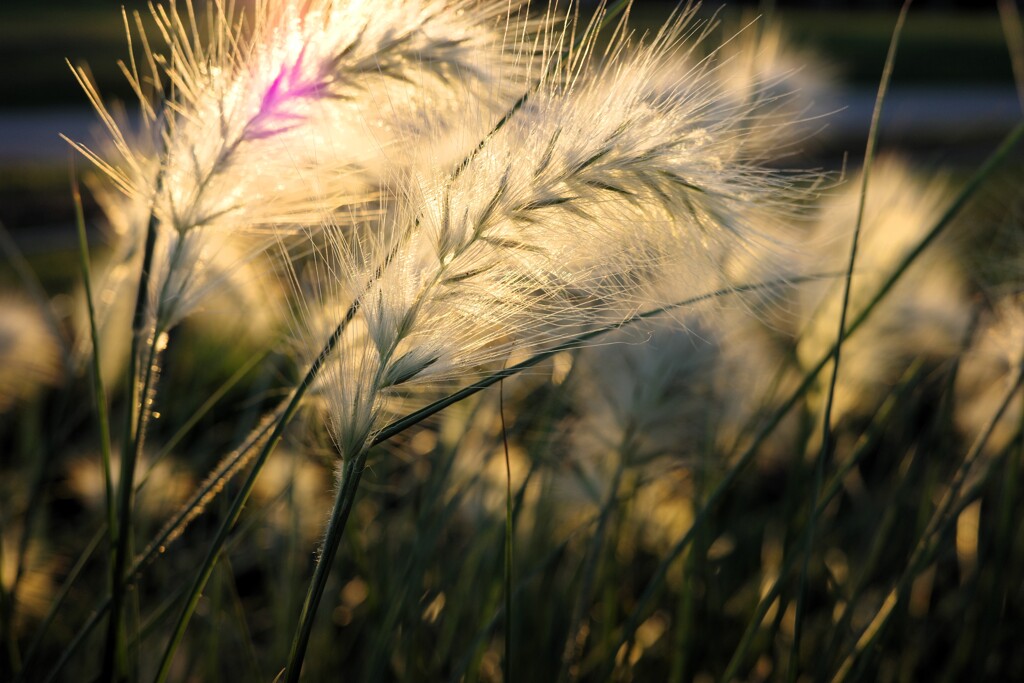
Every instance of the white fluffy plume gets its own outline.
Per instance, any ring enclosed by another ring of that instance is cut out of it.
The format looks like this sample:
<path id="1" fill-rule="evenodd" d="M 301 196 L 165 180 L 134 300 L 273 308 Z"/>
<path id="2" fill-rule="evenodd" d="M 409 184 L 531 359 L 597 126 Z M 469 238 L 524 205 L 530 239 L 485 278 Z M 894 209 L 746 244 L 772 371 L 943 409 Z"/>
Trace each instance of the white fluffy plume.
<path id="1" fill-rule="evenodd" d="M 206 289 L 224 282 L 224 268 L 210 269 L 215 252 L 222 267 L 226 250 L 234 252 L 233 263 L 244 264 L 268 244 L 270 235 L 290 226 L 317 224 L 325 214 L 348 216 L 353 205 L 377 206 L 381 169 L 390 173 L 415 156 L 405 147 L 425 130 L 442 130 L 467 99 L 481 115 L 477 123 L 481 136 L 531 80 L 532 43 L 540 23 L 525 17 L 521 3 L 502 0 L 362 0 L 264 1 L 244 11 L 227 0 L 207 4 L 208 17 L 197 19 L 191 2 L 152 9 L 167 51 L 158 54 L 147 46 L 142 60 L 150 72 L 142 76 L 133 59 L 124 69 L 142 105 L 142 132 L 130 133 L 109 113 L 83 71 L 76 71 L 110 137 L 102 153 L 74 145 L 100 168 L 127 206 L 108 209 L 132 221 L 122 232 L 124 254 L 139 255 L 150 213 L 159 232 L 151 294 L 167 328 L 191 311 Z"/>
<path id="2" fill-rule="evenodd" d="M 584 330 L 728 285 L 722 261 L 760 239 L 754 227 L 784 218 L 798 192 L 787 178 L 747 162 L 738 146 L 746 125 L 741 112 L 723 117 L 724 95 L 706 75 L 692 71 L 670 92 L 655 86 L 666 64 L 675 59 L 686 24 L 683 17 L 640 50 L 619 42 L 601 62 L 585 47 L 544 81 L 507 123 L 488 138 L 457 172 L 432 168 L 396 182 L 401 208 L 377 233 L 336 230 L 315 274 L 323 302 L 299 326 L 312 358 L 338 323 L 350 317 L 333 361 L 322 377 L 322 388 L 331 405 L 330 421 L 343 456 L 363 448 L 379 424 L 389 398 L 409 388 L 467 376 L 517 350 L 542 348 Z"/>

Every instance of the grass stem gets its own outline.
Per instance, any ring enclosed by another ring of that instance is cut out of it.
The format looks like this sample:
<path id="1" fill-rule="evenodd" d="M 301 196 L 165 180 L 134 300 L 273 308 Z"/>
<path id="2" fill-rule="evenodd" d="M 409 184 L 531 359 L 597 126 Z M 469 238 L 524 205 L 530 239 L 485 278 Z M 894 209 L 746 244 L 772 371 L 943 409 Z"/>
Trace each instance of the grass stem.
<path id="1" fill-rule="evenodd" d="M 864 216 L 869 178 L 875 156 L 880 130 L 881 113 L 893 72 L 898 47 L 903 28 L 912 0 L 905 0 L 894 27 L 872 114 L 861 177 L 861 183 L 856 217 L 843 289 L 841 306 L 831 374 L 829 381 L 822 421 L 822 445 L 815 463 L 814 486 L 811 501 L 817 501 L 824 481 L 824 472 L 832 447 L 831 418 L 840 365 L 842 344 L 847 320 L 853 275 Z M 812 505 L 804 534 L 803 545 L 803 560 L 798 583 L 793 634 L 787 679 L 791 683 L 795 682 L 799 668 L 800 648 L 807 588 L 807 579 L 815 532 L 818 521 L 818 507 Z"/>

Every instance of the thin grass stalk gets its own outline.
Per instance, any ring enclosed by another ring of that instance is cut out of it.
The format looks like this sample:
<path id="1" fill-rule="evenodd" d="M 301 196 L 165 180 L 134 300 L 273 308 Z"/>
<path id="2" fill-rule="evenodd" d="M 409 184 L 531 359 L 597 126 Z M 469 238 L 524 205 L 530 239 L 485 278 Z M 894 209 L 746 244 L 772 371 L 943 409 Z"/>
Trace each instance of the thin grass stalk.
<path id="1" fill-rule="evenodd" d="M 453 674 L 455 680 L 461 679 L 468 668 L 472 659 L 471 654 L 483 652 L 480 648 L 486 634 L 497 627 L 505 606 L 500 604 L 493 612 L 491 619 L 485 629 L 478 631 L 468 655 L 464 656 Z M 514 528 L 522 512 L 526 493 L 541 465 L 541 458 L 531 457 L 530 466 L 513 497 L 512 523 Z M 532 425 L 528 428 L 534 442 L 545 443 L 544 435 L 549 434 L 553 418 L 550 409 L 557 400 L 553 391 L 547 395 L 537 411 L 542 423 L 539 428 Z M 467 479 L 447 501 L 444 506 L 444 515 L 449 516 L 459 506 L 464 495 L 470 492 L 480 481 L 482 471 L 478 470 L 475 474 Z M 454 619 L 442 638 L 442 644 L 438 649 L 440 661 L 448 661 L 455 635 Z M 446 460 L 445 469 L 438 478 L 438 487 L 442 485 L 453 464 L 456 453 L 453 448 Z M 514 599 L 521 592 L 527 581 L 522 579 L 514 584 L 512 594 Z M 435 521 L 427 538 L 435 538 L 444 518 Z M 460 596 L 463 600 L 473 589 L 467 585 Z M 367 680 L 377 680 L 375 668 Z M 479 548 L 485 548 L 489 542 L 481 541 Z M 434 547 L 428 542 L 426 547 Z M 482 402 L 477 404 L 478 409 Z"/>
<path id="2" fill-rule="evenodd" d="M 533 570 L 520 578 L 512 595 L 517 596 L 526 588 L 529 583 L 561 558 L 576 535 L 583 533 L 598 521 L 596 514 L 572 531 L 569 536 L 553 548 L 544 556 Z M 450 683 L 455 683 L 466 679 L 466 674 L 473 662 L 474 654 L 478 652 L 485 640 L 497 627 L 504 615 L 504 605 L 502 604 L 496 610 L 487 623 L 479 631 L 464 657 L 454 669 L 449 679 Z"/>
<path id="3" fill-rule="evenodd" d="M 93 396 L 100 435 L 100 449 L 104 486 L 107 521 L 107 529 L 112 536 L 116 536 L 117 523 L 111 465 L 111 443 L 106 391 L 100 368 L 100 343 L 92 289 L 88 247 L 82 201 L 78 183 L 72 165 L 71 188 L 75 212 L 75 220 L 79 245 L 79 263 L 81 271 L 88 314 L 92 347 L 91 359 Z"/>
<path id="4" fill-rule="evenodd" d="M 1017 443 L 1010 446 L 1013 450 L 1008 458 L 1006 472 L 1003 478 L 1003 488 L 996 513 L 996 530 L 994 537 L 995 560 L 990 567 L 993 575 L 992 592 L 996 593 L 999 585 L 1012 585 L 999 580 L 1002 576 L 1011 575 L 1013 539 L 1013 535 L 1016 530 L 1013 510 L 1016 503 L 1020 498 L 1017 494 L 1021 463 L 1021 457 L 1024 444 L 1019 438 Z M 997 600 L 993 599 L 993 605 Z"/>
<path id="5" fill-rule="evenodd" d="M 43 683 L 52 683 L 68 663 L 91 632 L 105 615 L 110 606 L 112 600 L 110 595 L 107 595 L 102 602 L 90 615 L 86 622 L 75 635 L 70 643 L 61 653 L 57 661 L 43 680 Z M 152 617 L 143 624 L 134 640 L 141 641 L 155 625 L 156 621 Z M 184 587 L 177 589 L 172 599 L 168 599 L 166 605 L 168 610 L 177 601 L 177 597 L 184 593 Z M 141 570 L 141 565 L 136 564 L 131 573 L 130 578 L 136 578 Z"/>
<path id="6" fill-rule="evenodd" d="M 1024 384 L 1024 366 L 1021 366 L 999 405 L 978 436 L 964 459 L 942 501 L 933 514 L 924 532 L 916 545 L 905 570 L 880 607 L 832 679 L 832 683 L 841 683 L 847 679 L 861 655 L 875 644 L 882 634 L 897 605 L 901 602 L 915 577 L 932 562 L 940 547 L 942 538 L 963 510 L 982 495 L 991 475 L 1004 458 L 1008 449 L 991 461 L 985 471 L 971 487 L 957 501 L 957 495 L 971 467 L 981 454 L 996 425 L 1015 395 Z"/>
<path id="7" fill-rule="evenodd" d="M 896 407 L 910 389 L 914 387 L 921 372 L 922 363 L 916 363 L 906 373 L 907 378 L 899 389 L 888 397 L 872 421 L 868 431 L 861 435 L 850 456 L 842 465 L 825 488 L 819 500 L 815 499 L 815 512 L 820 515 L 841 490 L 843 480 L 878 443 L 884 432 L 884 427 Z M 739 669 L 743 664 L 749 649 L 772 604 L 781 595 L 782 587 L 793 566 L 794 559 L 791 554 L 780 568 L 776 577 L 768 591 L 761 597 L 738 645 L 727 665 L 721 680 L 726 681 L 737 680 L 740 675 Z"/>
<path id="8" fill-rule="evenodd" d="M 654 598 L 658 586 L 664 579 L 669 566 L 683 551 L 692 539 L 696 528 L 706 520 L 711 508 L 715 506 L 735 480 L 739 472 L 749 464 L 760 445 L 774 430 L 803 394 L 809 389 L 815 378 L 825 367 L 835 351 L 831 348 L 807 373 L 801 383 L 776 411 L 758 433 L 752 444 L 742 454 L 711 493 L 690 527 L 659 565 L 647 588 L 638 600 L 618 642 L 619 647 L 631 640 L 640 622 L 640 614 L 646 612 Z M 1006 137 L 964 186 L 932 228 L 904 257 L 860 313 L 849 323 L 843 336 L 843 342 L 859 328 L 888 293 L 906 270 L 945 229 L 984 182 L 1007 157 L 1024 136 L 1024 122 L 1020 122 Z M 603 675 L 595 680 L 607 680 L 611 672 L 606 668 Z"/>
<path id="9" fill-rule="evenodd" d="M 233 500 L 226 518 L 220 526 L 189 592 L 189 596 L 182 609 L 170 640 L 161 659 L 161 663 L 155 680 L 160 683 L 166 680 L 174 653 L 183 638 L 185 629 L 197 605 L 203 589 L 208 581 L 217 558 L 228 535 L 241 513 L 264 462 L 282 437 L 285 429 L 298 410 L 305 393 L 312 386 L 322 367 L 340 339 L 348 322 L 355 316 L 357 309 L 354 303 L 294 391 L 287 405 L 260 451 L 241 489 Z"/>
<path id="10" fill-rule="evenodd" d="M 214 472 L 168 522 L 137 557 L 127 574 L 126 583 L 130 585 L 137 581 L 144 569 L 157 557 L 166 551 L 167 545 L 173 541 L 190 521 L 201 512 L 209 498 L 213 496 L 247 463 L 249 455 L 265 440 L 275 424 L 282 416 L 294 396 L 290 397 L 266 416 L 259 426 L 247 437 L 247 441 L 221 462 Z M 56 666 L 51 678 L 62 668 L 102 617 L 111 608 L 112 596 L 108 593 L 72 640 Z"/>
<path id="11" fill-rule="evenodd" d="M 698 572 L 704 571 L 710 542 L 707 529 L 698 530 L 698 535 L 681 566 L 681 573 L 682 586 L 675 618 L 678 626 L 675 630 L 674 651 L 667 683 L 681 683 L 692 679 L 693 655 L 696 640 L 693 636 L 697 601 L 696 594 Z M 694 494 L 697 498 L 703 494 L 708 478 L 708 459 L 706 454 L 701 458 L 694 474 Z"/>
<path id="12" fill-rule="evenodd" d="M 126 573 L 132 527 L 133 487 L 137 433 L 136 415 L 146 411 L 141 402 L 147 397 L 140 395 L 137 381 L 140 352 L 147 330 L 148 291 L 156 240 L 157 220 L 155 213 L 151 210 L 145 241 L 142 265 L 132 325 L 132 336 L 128 367 L 127 387 L 129 400 L 123 438 L 118 493 L 118 526 L 115 534 L 116 542 L 111 574 L 111 606 L 106 639 L 104 646 L 100 681 L 112 681 L 126 674 L 127 664 L 121 630 L 121 614 L 126 586 Z M 157 196 L 162 182 L 162 173 L 157 180 Z"/>
<path id="13" fill-rule="evenodd" d="M 383 634 L 391 634 L 405 629 L 397 623 L 402 615 L 416 623 L 421 613 L 409 603 L 410 587 L 422 586 L 427 568 L 425 564 L 426 556 L 435 548 L 446 521 L 450 520 L 464 503 L 465 497 L 481 483 L 482 471 L 477 471 L 460 483 L 445 496 L 440 495 L 457 456 L 457 447 L 445 448 L 442 470 L 427 483 L 432 489 L 424 500 L 442 502 L 438 510 L 432 516 L 433 506 L 425 505 L 420 508 L 417 527 L 419 540 L 410 554 L 408 563 L 397 576 L 398 598 L 390 604 L 387 615 L 375 632 Z M 364 680 L 380 680 L 384 675 L 385 660 L 394 649 L 394 643 L 385 638 L 377 638 L 370 666 L 365 669 Z M 477 543 L 469 551 L 461 567 L 464 573 L 471 576 L 486 557 L 486 548 L 490 546 L 489 527 L 484 529 Z M 453 619 L 444 627 L 435 650 L 435 659 L 445 660 L 442 653 L 450 651 L 455 635 L 457 620 Z M 446 593 L 446 604 L 462 604 L 470 590 L 467 582 L 462 582 L 461 589 Z M 416 658 L 407 653 L 403 665 L 411 667 Z M 478 402 L 467 419 L 471 421 L 483 402 Z M 519 492 L 525 491 L 525 481 Z"/>
<path id="14" fill-rule="evenodd" d="M 889 546 L 889 536 L 900 519 L 901 511 L 898 506 L 892 505 L 887 507 L 881 521 L 874 531 L 874 537 L 858 576 L 845 600 L 843 611 L 834 622 L 831 637 L 821 656 L 821 665 L 817 674 L 823 678 L 827 675 L 824 670 L 835 657 L 834 653 L 838 651 L 845 633 L 852 632 L 851 623 L 854 616 L 854 609 L 870 585 L 870 580 L 885 551 Z M 906 484 L 909 477 L 905 477 L 897 491 Z M 915 448 L 914 457 L 918 454 Z"/>
<path id="15" fill-rule="evenodd" d="M 68 645 L 61 653 L 56 663 L 44 679 L 42 683 L 52 683 L 70 660 L 84 641 L 86 637 L 104 616 L 111 603 L 111 599 L 109 597 L 102 607 L 95 610 L 88 618 L 85 625 L 81 628 Z"/>
<path id="16" fill-rule="evenodd" d="M 654 310 L 634 315 L 622 321 L 584 333 L 539 353 L 512 367 L 504 368 L 458 392 L 452 394 L 385 426 L 355 458 L 360 461 L 360 470 L 349 474 L 349 464 L 344 465 L 341 484 L 327 528 L 325 551 L 330 542 L 336 550 L 344 530 L 369 448 L 386 440 L 445 408 L 549 358 L 562 351 L 577 347 L 589 340 L 609 332 L 681 307 L 719 296 L 762 288 L 763 283 L 724 289 Z M 321 565 L 330 565 L 333 559 L 333 554 L 321 552 L 304 606 L 299 628 L 290 654 L 286 680 L 290 683 L 297 681 L 316 610 L 329 569 L 321 570 Z M 346 484 L 351 481 L 351 493 L 347 493 Z"/>
<path id="17" fill-rule="evenodd" d="M 402 616 L 413 609 L 408 605 L 412 587 L 423 585 L 426 555 L 438 545 L 438 539 L 446 521 L 450 520 L 454 512 L 461 504 L 466 494 L 479 482 L 480 476 L 479 472 L 462 483 L 448 499 L 443 496 L 443 486 L 454 463 L 457 449 L 451 447 L 442 459 L 443 467 L 436 477 L 432 475 L 431 489 L 424 499 L 431 501 L 445 501 L 439 512 L 431 516 L 432 507 L 428 505 L 423 506 L 416 524 L 418 542 L 409 554 L 408 561 L 398 574 L 398 595 L 392 595 L 386 616 L 380 623 L 379 633 L 389 634 L 397 632 L 400 627 L 398 623 Z M 386 638 L 377 638 L 363 680 L 380 680 L 384 678 L 385 661 L 394 650 L 393 643 Z"/>
<path id="18" fill-rule="evenodd" d="M 314 573 L 300 616 L 300 625 L 293 640 L 286 669 L 286 683 L 297 683 L 318 607 L 330 572 L 331 562 L 323 557 L 333 557 L 343 536 L 343 532 L 353 505 L 368 453 L 370 448 L 364 448 L 354 457 L 346 459 L 342 471 L 341 480 Z"/>
<path id="19" fill-rule="evenodd" d="M 267 414 L 258 426 L 249 435 L 242 445 L 222 460 L 186 503 L 180 507 L 174 517 L 166 523 L 157 536 L 152 539 L 136 559 L 129 574 L 129 581 L 136 580 L 145 566 L 166 550 L 167 545 L 180 536 L 189 523 L 203 511 L 210 499 L 218 493 L 234 475 L 248 463 L 250 457 L 265 440 L 271 431 L 276 421 L 280 419 L 294 396 L 292 394 L 286 401 Z"/>
<path id="20" fill-rule="evenodd" d="M 240 638 L 243 642 L 246 663 L 250 671 L 247 678 L 253 681 L 261 679 L 258 663 L 258 658 L 252 636 L 247 623 L 243 605 L 234 578 L 233 568 L 229 558 L 225 556 L 224 561 L 220 566 L 222 570 L 222 579 L 236 624 L 240 632 Z"/>
<path id="21" fill-rule="evenodd" d="M 155 632 L 160 623 L 171 611 L 185 591 L 187 584 L 182 583 L 169 593 L 162 603 L 157 606 L 146 618 L 140 626 L 137 636 L 133 639 L 129 641 L 129 649 L 142 647 L 140 645 Z"/>
<path id="22" fill-rule="evenodd" d="M 872 114 L 861 177 L 861 183 L 856 217 L 843 289 L 841 308 L 833 356 L 833 364 L 828 386 L 824 411 L 822 445 L 815 464 L 814 485 L 811 501 L 817 501 L 824 481 L 824 471 L 832 446 L 831 420 L 836 386 L 840 365 L 842 342 L 848 313 L 853 274 L 863 221 L 869 178 L 873 164 L 880 130 L 880 118 L 894 67 L 898 47 L 903 28 L 912 0 L 905 0 L 896 21 L 883 70 Z M 794 625 L 787 679 L 791 683 L 795 682 L 799 665 L 800 646 L 807 588 L 806 584 L 818 515 L 816 505 L 812 507 L 803 538 L 803 560 L 798 584 Z"/>
<path id="23" fill-rule="evenodd" d="M 888 545 L 888 534 L 899 518 L 898 506 L 890 506 L 880 523 L 857 579 L 854 583 L 853 590 L 848 594 L 843 611 L 835 621 L 831 636 L 821 656 L 823 663 L 827 664 L 838 650 L 841 644 L 843 634 L 850 630 L 850 623 L 853 617 L 854 608 L 867 588 L 874 569 Z M 945 382 L 943 397 L 942 419 L 948 423 L 951 419 L 952 401 L 948 399 L 953 393 L 956 376 L 959 371 L 960 359 L 956 358 Z M 961 352 L 965 349 L 973 335 L 973 331 L 977 323 L 976 315 L 964 337 Z M 931 496 L 931 478 L 929 478 L 921 499 L 926 500 Z M 908 474 L 897 489 L 897 493 L 909 479 L 914 479 L 913 474 Z M 822 668 L 816 674 L 822 678 L 826 675 Z"/>
<path id="24" fill-rule="evenodd" d="M 711 490 L 690 526 L 659 564 L 647 586 L 636 603 L 615 645 L 604 653 L 607 657 L 605 665 L 595 680 L 610 680 L 614 666 L 614 654 L 624 646 L 630 646 L 643 615 L 649 608 L 672 563 L 685 551 L 697 532 L 707 521 L 712 511 L 735 481 L 740 473 L 753 459 L 759 447 L 813 383 L 815 377 L 827 364 L 832 352 L 830 352 L 806 375 L 801 383 L 767 421 L 751 444 L 729 469 L 719 483 Z M 592 666 L 599 664 L 595 659 Z"/>
<path id="25" fill-rule="evenodd" d="M 13 596 L 7 591 L 3 573 L 4 548 L 3 535 L 0 533 L 0 639 L 2 639 L 6 656 L 6 660 L 1 664 L 0 672 L 6 673 L 8 667 L 13 673 L 19 658 L 13 624 Z M 0 513 L 0 530 L 4 519 Z"/>
<path id="26" fill-rule="evenodd" d="M 504 411 L 504 384 L 502 380 L 499 384 L 499 415 L 501 427 L 506 475 L 506 490 L 503 586 L 505 607 L 505 624 L 503 672 L 505 681 L 513 681 L 512 672 L 512 645 L 514 624 L 513 601 L 512 596 L 514 535 L 512 479 L 508 441 L 508 437 Z"/>
<path id="27" fill-rule="evenodd" d="M 1024 29 L 1021 22 L 1021 16 L 1016 3 L 1011 0 L 997 0 L 997 5 L 1005 39 L 1010 57 L 1018 98 L 1021 108 L 1021 113 L 1024 114 Z"/>
<path id="28" fill-rule="evenodd" d="M 226 394 L 233 388 L 251 371 L 272 353 L 272 349 L 268 348 L 255 353 L 224 382 L 218 387 L 161 448 L 159 452 L 154 456 L 150 468 L 173 451 L 174 449 Z M 138 488 L 142 487 L 148 478 L 148 471 L 146 476 L 140 483 Z"/>
<path id="29" fill-rule="evenodd" d="M 171 610 L 178 603 L 178 599 L 183 596 L 190 584 L 183 582 L 174 589 L 173 594 L 166 599 L 164 603 L 146 618 L 140 627 L 140 633 L 128 644 L 133 648 L 154 633 L 159 623 Z M 233 552 L 254 528 L 264 521 L 264 515 L 285 496 L 287 489 L 284 489 L 264 507 L 257 511 L 241 526 L 227 543 L 226 548 L 227 553 Z"/>
<path id="30" fill-rule="evenodd" d="M 453 680 L 471 680 L 473 676 L 465 674 L 472 663 L 480 664 L 478 658 L 482 651 L 483 642 L 487 635 L 501 623 L 505 608 L 504 599 L 492 612 L 491 618 L 483 629 L 478 630 L 475 638 L 453 673 Z M 538 467 L 537 460 L 533 460 L 529 469 L 514 496 L 513 513 L 513 526 L 518 519 L 525 493 Z M 480 482 L 480 472 L 459 486 L 458 492 L 445 504 L 445 512 L 449 513 L 460 504 L 463 496 L 468 493 Z M 447 630 L 440 652 L 448 653 L 455 638 L 455 626 Z M 473 588 L 464 582 L 460 597 L 453 596 L 453 602 L 467 599 Z M 490 541 L 482 539 L 473 554 L 484 560 L 484 552 Z M 512 592 L 513 599 L 518 596 L 530 578 L 518 580 Z M 465 563 L 463 569 L 471 575 L 476 565 L 469 569 Z M 379 680 L 372 676 L 367 680 Z M 437 521 L 438 529 L 442 520 Z M 442 656 L 442 661 L 448 661 Z"/>

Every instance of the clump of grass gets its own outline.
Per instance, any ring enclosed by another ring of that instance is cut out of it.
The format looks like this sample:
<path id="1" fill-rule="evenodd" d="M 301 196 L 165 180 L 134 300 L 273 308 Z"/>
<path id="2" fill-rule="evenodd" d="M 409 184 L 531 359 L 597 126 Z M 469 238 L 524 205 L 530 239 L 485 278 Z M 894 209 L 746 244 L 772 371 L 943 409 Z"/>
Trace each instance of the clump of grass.
<path id="1" fill-rule="evenodd" d="M 88 429 L 89 419 L 60 405 L 83 389 L 73 371 L 64 386 L 11 401 L 25 425 L 14 443 L 19 467 L 33 462 L 33 487 L 4 505 L 2 618 L 5 673 L 18 680 L 60 676 L 71 662 L 103 679 L 259 676 L 453 680 L 685 680 L 708 676 L 887 677 L 889 671 L 928 672 L 925 651 L 893 623 L 977 612 L 965 597 L 984 594 L 988 605 L 1008 604 L 1007 567 L 1024 557 L 1008 522 L 1017 510 L 1012 483 L 1021 454 L 1018 292 L 972 319 L 969 283 L 938 236 L 1023 134 L 1019 128 L 947 206 L 948 185 L 928 184 L 893 159 L 875 166 L 862 220 L 854 216 L 864 190 L 837 188 L 818 203 L 822 175 L 774 168 L 807 133 L 806 101 L 784 92 L 794 65 L 776 27 L 752 30 L 699 58 L 713 26 L 682 9 L 657 34 L 637 37 L 622 20 L 606 39 L 598 36 L 630 3 L 601 7 L 590 23 L 495 0 L 276 3 L 155 6 L 154 17 L 167 54 L 149 45 L 123 68 L 142 106 L 140 131 L 119 124 L 78 70 L 111 138 L 105 151 L 76 145 L 102 172 L 92 184 L 116 236 L 111 266 L 88 292 L 88 330 L 75 340 L 97 381 L 94 399 L 102 428 L 112 377 L 128 380 L 110 408 L 125 423 L 121 439 L 101 437 L 104 463 L 120 451 L 120 476 L 67 452 L 69 435 Z M 259 352 L 240 367 L 225 353 L 223 377 L 184 384 L 180 374 L 200 352 L 183 321 L 232 306 L 263 333 L 247 335 Z M 55 587 L 53 549 L 82 541 L 30 531 L 33 520 L 56 532 L 62 513 L 48 493 L 58 492 L 98 529 L 49 607 L 33 600 L 32 585 Z M 839 349 L 834 457 L 806 462 L 817 447 L 822 372 Z M 830 248 L 862 222 L 859 255 L 849 275 L 849 322 L 835 340 L 846 251 Z M 956 640 L 952 671 L 982 656 L 983 644 Z M 54 415 L 68 415 L 66 432 L 37 436 Z M 993 666 L 1003 673 L 1021 669 L 1008 657 Z M 497 406 L 482 391 L 502 384 Z M 83 277 L 92 285 L 83 238 Z"/>

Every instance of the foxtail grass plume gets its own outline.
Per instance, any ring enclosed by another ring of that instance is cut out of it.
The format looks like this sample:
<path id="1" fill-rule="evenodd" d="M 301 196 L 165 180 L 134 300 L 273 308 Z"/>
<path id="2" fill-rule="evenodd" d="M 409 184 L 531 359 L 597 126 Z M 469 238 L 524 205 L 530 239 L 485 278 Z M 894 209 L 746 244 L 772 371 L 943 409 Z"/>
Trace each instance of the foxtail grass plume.
<path id="1" fill-rule="evenodd" d="M 858 332 L 843 344 L 841 368 L 837 379 L 834 412 L 836 416 L 869 414 L 884 398 L 889 388 L 917 356 L 936 362 L 951 358 L 960 348 L 970 317 L 965 276 L 947 245 L 940 243 L 931 246 L 900 280 Z M 893 157 L 878 159 L 871 172 L 856 263 L 852 277 L 848 321 L 857 316 L 904 256 L 937 221 L 948 195 L 946 183 L 941 180 L 924 181 L 904 163 Z M 805 322 L 798 347 L 798 358 L 804 367 L 813 367 L 836 341 L 843 283 L 841 278 L 807 285 L 802 288 L 802 309 Z M 842 272 L 849 257 L 849 239 L 856 221 L 860 182 L 854 179 L 822 205 L 816 238 L 825 248 L 814 252 L 812 270 Z M 831 374 L 827 369 L 819 375 L 819 387 Z"/>
<path id="2" fill-rule="evenodd" d="M 621 460 L 636 468 L 668 457 L 677 466 L 692 463 L 711 448 L 713 374 L 719 350 L 715 340 L 696 320 L 682 328 L 677 321 L 668 321 L 644 329 L 626 330 L 606 337 L 602 345 L 582 350 L 574 366 L 575 370 L 571 385 L 575 418 L 568 455 L 578 462 L 580 471 L 588 472 L 594 485 L 610 479 L 609 472 Z"/>
<path id="3" fill-rule="evenodd" d="M 1024 298 L 1019 295 L 1001 298 L 990 310 L 985 312 L 976 330 L 972 344 L 965 352 L 958 371 L 955 390 L 956 401 L 955 416 L 957 426 L 967 439 L 974 439 L 998 410 L 1001 399 L 1024 365 Z M 997 453 L 1007 446 L 1022 426 L 1022 394 L 1018 391 L 994 429 L 985 446 L 985 453 Z"/>
<path id="4" fill-rule="evenodd" d="M 23 296 L 12 293 L 1 293 L 0 298 L 0 412 L 4 412 L 17 404 L 34 396 L 44 387 L 58 384 L 63 374 L 61 341 L 56 338 L 52 329 L 47 323 L 37 305 Z"/>
<path id="5" fill-rule="evenodd" d="M 691 71 L 692 82 L 667 91 L 656 87 L 656 75 L 683 50 L 684 15 L 639 49 L 620 41 L 599 61 L 589 43 L 545 78 L 521 108 L 456 173 L 430 169 L 395 184 L 402 202 L 389 227 L 376 234 L 336 230 L 313 273 L 322 305 L 308 309 L 296 328 L 314 358 L 337 323 L 349 318 L 333 358 L 321 375 L 321 387 L 330 404 L 329 418 L 339 451 L 346 457 L 362 451 L 379 425 L 391 397 L 477 375 L 482 366 L 500 362 L 513 351 L 538 350 L 585 330 L 730 284 L 723 272 L 722 260 L 759 239 L 755 227 L 784 217 L 798 193 L 789 179 L 745 161 L 737 148 L 742 114 L 724 118 L 714 81 Z"/>
<path id="6" fill-rule="evenodd" d="M 158 234 L 150 296 L 161 327 L 169 328 L 194 309 L 204 291 L 223 282 L 223 272 L 208 272 L 213 261 L 224 263 L 226 251 L 234 251 L 233 260 L 243 266 L 290 226 L 316 224 L 325 214 L 348 215 L 352 205 L 364 205 L 372 215 L 379 197 L 377 177 L 385 167 L 389 173 L 413 157 L 405 147 L 425 129 L 440 130 L 468 98 L 496 119 L 531 80 L 532 40 L 540 23 L 525 18 L 520 1 L 470 0 L 448 3 L 437 0 L 328 0 L 271 2 L 260 0 L 245 10 L 220 0 L 208 4 L 206 21 L 197 20 L 192 2 L 154 6 L 153 13 L 168 54 L 156 54 L 143 32 L 144 51 L 140 60 L 150 73 L 142 76 L 134 58 L 124 70 L 141 103 L 141 132 L 133 135 L 115 121 L 82 69 L 76 72 L 110 136 L 104 153 L 72 143 L 104 172 L 110 185 L 123 195 L 124 208 L 106 208 L 129 221 L 122 252 L 140 254 L 150 214 L 155 219 Z M 477 123 L 481 136 L 492 123 L 483 116 Z"/>
<path id="7" fill-rule="evenodd" d="M 711 58 L 715 77 L 729 96 L 735 99 L 738 105 L 750 107 L 751 133 L 744 144 L 770 154 L 786 153 L 796 144 L 806 141 L 822 125 L 820 117 L 829 111 L 835 101 L 832 85 L 833 71 L 822 56 L 809 49 L 793 45 L 779 21 L 769 20 L 750 24 L 715 50 Z"/>

